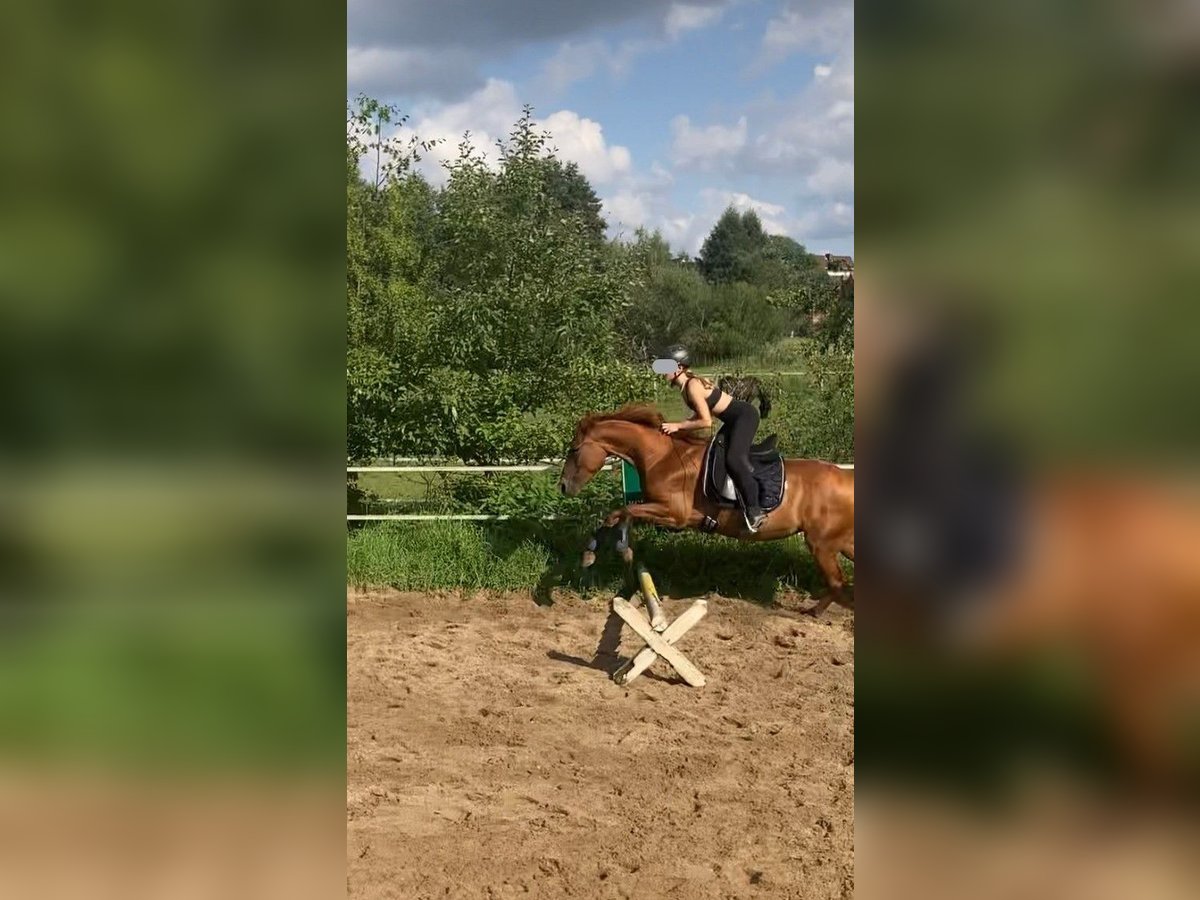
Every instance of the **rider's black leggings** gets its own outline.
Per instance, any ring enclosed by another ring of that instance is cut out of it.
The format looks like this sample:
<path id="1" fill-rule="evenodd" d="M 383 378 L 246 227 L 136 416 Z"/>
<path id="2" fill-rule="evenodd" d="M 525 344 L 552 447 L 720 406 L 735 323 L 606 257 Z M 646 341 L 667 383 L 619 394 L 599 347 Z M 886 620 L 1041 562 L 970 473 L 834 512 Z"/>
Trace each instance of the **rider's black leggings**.
<path id="1" fill-rule="evenodd" d="M 724 430 L 728 433 L 726 453 L 726 461 L 728 472 L 746 508 L 756 508 L 760 506 L 759 486 L 753 475 L 749 454 L 760 420 L 758 410 L 748 402 L 736 399 L 718 417 L 726 426 Z"/>

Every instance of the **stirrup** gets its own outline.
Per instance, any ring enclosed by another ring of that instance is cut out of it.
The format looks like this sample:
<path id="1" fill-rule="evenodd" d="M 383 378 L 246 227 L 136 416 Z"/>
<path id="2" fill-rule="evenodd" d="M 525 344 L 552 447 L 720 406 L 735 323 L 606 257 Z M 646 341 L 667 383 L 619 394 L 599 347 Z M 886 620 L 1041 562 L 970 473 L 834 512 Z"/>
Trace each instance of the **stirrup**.
<path id="1" fill-rule="evenodd" d="M 765 512 L 760 511 L 752 522 L 748 511 L 743 507 L 743 516 L 747 529 L 752 533 L 757 533 L 764 523 L 767 517 Z"/>

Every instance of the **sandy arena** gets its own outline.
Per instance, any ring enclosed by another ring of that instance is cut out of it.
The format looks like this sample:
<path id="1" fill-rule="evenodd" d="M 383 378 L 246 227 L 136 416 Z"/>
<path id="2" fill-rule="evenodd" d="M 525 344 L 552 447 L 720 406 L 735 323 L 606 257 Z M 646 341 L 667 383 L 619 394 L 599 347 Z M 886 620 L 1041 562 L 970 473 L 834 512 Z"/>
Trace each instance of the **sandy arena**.
<path id="1" fill-rule="evenodd" d="M 550 607 L 537 607 L 527 595 L 469 597 L 374 591 L 348 595 L 348 889 L 354 898 L 682 898 L 844 898 L 853 896 L 853 613 L 834 606 L 818 620 L 798 614 L 786 598 L 775 611 L 710 594 L 708 615 L 677 646 L 707 676 L 705 688 L 688 688 L 662 659 L 626 689 L 608 679 L 621 658 L 596 654 L 610 613 L 604 601 L 561 597 Z M 619 654 L 627 658 L 643 644 L 624 628 Z M 672 620 L 691 602 L 662 598 Z"/>

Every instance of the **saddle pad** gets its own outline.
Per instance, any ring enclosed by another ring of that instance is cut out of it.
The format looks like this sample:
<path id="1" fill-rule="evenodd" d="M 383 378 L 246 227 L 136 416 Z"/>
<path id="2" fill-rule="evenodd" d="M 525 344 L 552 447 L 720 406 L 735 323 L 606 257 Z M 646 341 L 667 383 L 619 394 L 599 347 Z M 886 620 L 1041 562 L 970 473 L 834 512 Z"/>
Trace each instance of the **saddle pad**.
<path id="1" fill-rule="evenodd" d="M 726 449 L 724 433 L 719 433 L 711 440 L 702 466 L 704 495 L 720 506 L 731 508 L 740 506 L 732 480 L 728 474 L 725 459 Z M 765 454 L 751 454 L 752 471 L 760 489 L 760 504 L 765 512 L 769 512 L 781 505 L 786 489 L 786 481 L 782 457 L 777 452 Z M 763 444 L 770 444 L 770 439 Z"/>

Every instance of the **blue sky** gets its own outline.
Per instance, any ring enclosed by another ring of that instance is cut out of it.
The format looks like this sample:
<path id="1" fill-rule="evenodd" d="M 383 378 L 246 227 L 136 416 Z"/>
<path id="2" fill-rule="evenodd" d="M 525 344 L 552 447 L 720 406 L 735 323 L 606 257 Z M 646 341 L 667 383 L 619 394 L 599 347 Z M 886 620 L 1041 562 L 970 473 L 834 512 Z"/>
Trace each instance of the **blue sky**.
<path id="1" fill-rule="evenodd" d="M 629 235 L 639 226 L 661 230 L 674 248 L 694 253 L 726 205 L 757 209 L 768 231 L 790 235 L 814 252 L 853 253 L 853 14 L 848 0 L 440 0 L 348 0 L 348 91 L 395 103 L 410 116 L 409 131 L 446 141 L 438 152 L 449 156 L 467 129 L 482 150 L 507 133 L 526 102 L 553 138 L 561 157 L 577 161 L 603 201 L 611 235 Z M 435 157 L 423 165 L 433 180 L 442 178 Z"/>

